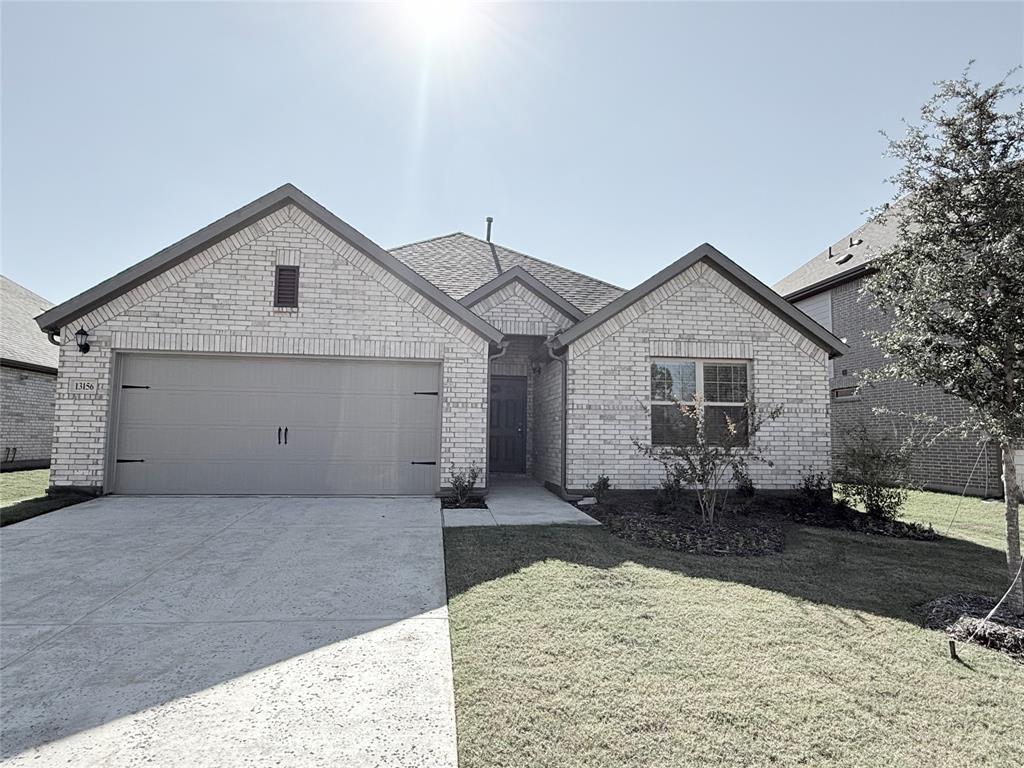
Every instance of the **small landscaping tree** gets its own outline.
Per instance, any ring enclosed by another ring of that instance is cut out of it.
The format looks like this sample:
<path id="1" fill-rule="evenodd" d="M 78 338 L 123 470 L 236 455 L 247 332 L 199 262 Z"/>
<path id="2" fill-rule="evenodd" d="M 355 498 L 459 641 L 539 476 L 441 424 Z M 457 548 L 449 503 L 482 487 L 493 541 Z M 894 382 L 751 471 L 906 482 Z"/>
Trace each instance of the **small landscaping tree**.
<path id="1" fill-rule="evenodd" d="M 694 427 L 693 442 L 684 445 L 658 446 L 636 440 L 632 441 L 638 452 L 658 462 L 664 467 L 666 475 L 662 488 L 669 502 L 677 505 L 686 491 L 694 491 L 704 523 L 713 525 L 733 486 L 743 484 L 747 475 L 750 462 L 762 462 L 771 465 L 753 439 L 766 422 L 778 418 L 782 411 L 781 405 L 764 412 L 752 401 L 746 402 L 746 418 L 741 425 L 726 415 L 724 429 L 709 433 L 702 399 L 698 396 L 690 403 L 675 403 L 682 417 L 691 421 Z"/>
<path id="2" fill-rule="evenodd" d="M 895 378 L 931 383 L 968 403 L 973 417 L 963 428 L 987 431 L 1001 447 L 1005 503 L 1007 562 L 1012 584 L 1020 569 L 1019 488 L 1015 469 L 1014 444 L 1024 438 L 1024 99 L 1024 87 L 1003 80 L 987 88 L 970 78 L 967 70 L 959 79 L 938 82 L 936 94 L 922 106 L 920 124 L 907 126 L 905 137 L 890 140 L 888 154 L 900 160 L 902 167 L 892 178 L 898 203 L 897 240 L 871 264 L 876 271 L 865 288 L 891 320 L 891 328 L 872 336 L 889 360 L 885 373 Z M 1024 583 L 1020 579 L 1011 590 L 1009 604 L 1014 613 L 1024 614 Z"/>

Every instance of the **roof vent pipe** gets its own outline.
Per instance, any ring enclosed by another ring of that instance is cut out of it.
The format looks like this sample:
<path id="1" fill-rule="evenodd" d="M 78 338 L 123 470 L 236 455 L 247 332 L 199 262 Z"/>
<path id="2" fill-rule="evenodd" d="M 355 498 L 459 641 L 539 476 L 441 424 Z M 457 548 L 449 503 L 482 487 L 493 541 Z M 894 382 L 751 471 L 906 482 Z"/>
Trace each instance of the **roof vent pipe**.
<path id="1" fill-rule="evenodd" d="M 491 230 L 493 221 L 493 217 L 488 216 L 486 219 L 486 241 L 491 243 Z"/>

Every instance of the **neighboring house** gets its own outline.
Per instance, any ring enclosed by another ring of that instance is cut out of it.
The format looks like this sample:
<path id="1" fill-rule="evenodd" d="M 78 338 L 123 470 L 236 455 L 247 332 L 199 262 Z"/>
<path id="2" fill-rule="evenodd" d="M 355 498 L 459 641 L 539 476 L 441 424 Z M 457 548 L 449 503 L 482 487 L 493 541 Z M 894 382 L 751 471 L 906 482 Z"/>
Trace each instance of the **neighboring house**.
<path id="1" fill-rule="evenodd" d="M 35 316 L 52 307 L 52 303 L 5 277 L 0 276 L 0 302 L 2 306 L 2 324 L 0 328 L 0 441 L 2 449 L 1 470 L 44 468 L 49 466 L 53 433 L 54 398 L 59 351 L 40 331 L 34 320 Z"/>
<path id="2" fill-rule="evenodd" d="M 894 243 L 897 226 L 892 214 L 884 222 L 872 219 L 777 283 L 773 288 L 842 340 L 850 347 L 841 360 L 830 363 L 830 387 L 832 399 L 832 448 L 834 461 L 844 447 L 851 427 L 861 422 L 879 434 L 891 434 L 895 423 L 902 438 L 911 434 L 909 418 L 876 414 L 876 409 L 884 409 L 890 414 L 925 414 L 937 417 L 941 424 L 959 424 L 969 413 L 965 402 L 945 393 L 935 386 L 903 382 L 885 382 L 859 387 L 862 371 L 880 369 L 885 356 L 875 347 L 865 332 L 883 330 L 889 325 L 882 311 L 872 308 L 870 296 L 863 295 L 864 281 L 871 271 L 871 262 Z M 912 467 L 915 482 L 926 488 L 960 493 L 966 488 L 971 495 L 998 496 L 1002 494 L 1000 451 L 998 445 L 977 432 L 964 439 L 957 432 L 917 451 Z"/>
<path id="3" fill-rule="evenodd" d="M 703 392 L 710 421 L 720 424 L 748 397 L 785 406 L 784 414 L 756 436 L 774 465 L 755 465 L 753 480 L 762 489 L 793 489 L 808 470 L 827 470 L 829 457 L 827 362 L 845 349 L 841 342 L 709 245 L 700 246 L 630 292 L 461 233 L 386 251 L 291 185 L 285 185 L 37 318 L 41 329 L 58 334 L 62 342 L 52 483 L 57 488 L 81 487 L 95 492 L 168 493 L 419 494 L 442 492 L 450 469 L 476 465 L 494 473 L 531 474 L 558 492 L 579 492 L 604 472 L 618 488 L 654 487 L 663 475 L 659 466 L 637 454 L 632 440 L 684 441 L 686 426 L 673 416 L 667 398 Z"/>

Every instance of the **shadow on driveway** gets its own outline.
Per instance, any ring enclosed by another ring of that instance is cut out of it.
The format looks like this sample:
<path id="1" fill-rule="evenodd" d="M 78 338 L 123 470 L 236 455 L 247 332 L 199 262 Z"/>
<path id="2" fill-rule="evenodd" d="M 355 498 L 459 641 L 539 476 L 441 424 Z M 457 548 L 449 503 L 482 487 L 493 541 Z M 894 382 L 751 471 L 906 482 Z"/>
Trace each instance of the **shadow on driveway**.
<path id="1" fill-rule="evenodd" d="M 238 764 L 303 764 L 455 765 L 455 733 L 439 507 L 434 499 L 190 498 L 107 497 L 6 528 L 0 535 L 3 650 L 2 752 L 11 764 L 123 765 L 140 763 L 215 766 Z"/>

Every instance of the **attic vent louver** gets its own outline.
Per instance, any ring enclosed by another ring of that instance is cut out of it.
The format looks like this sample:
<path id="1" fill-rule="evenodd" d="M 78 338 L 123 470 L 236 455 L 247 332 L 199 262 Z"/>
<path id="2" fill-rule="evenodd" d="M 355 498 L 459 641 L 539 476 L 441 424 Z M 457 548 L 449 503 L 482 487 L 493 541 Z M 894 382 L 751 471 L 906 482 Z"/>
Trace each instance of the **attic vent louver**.
<path id="1" fill-rule="evenodd" d="M 274 307 L 298 307 L 298 290 L 299 266 L 279 265 L 276 270 L 274 301 Z"/>

